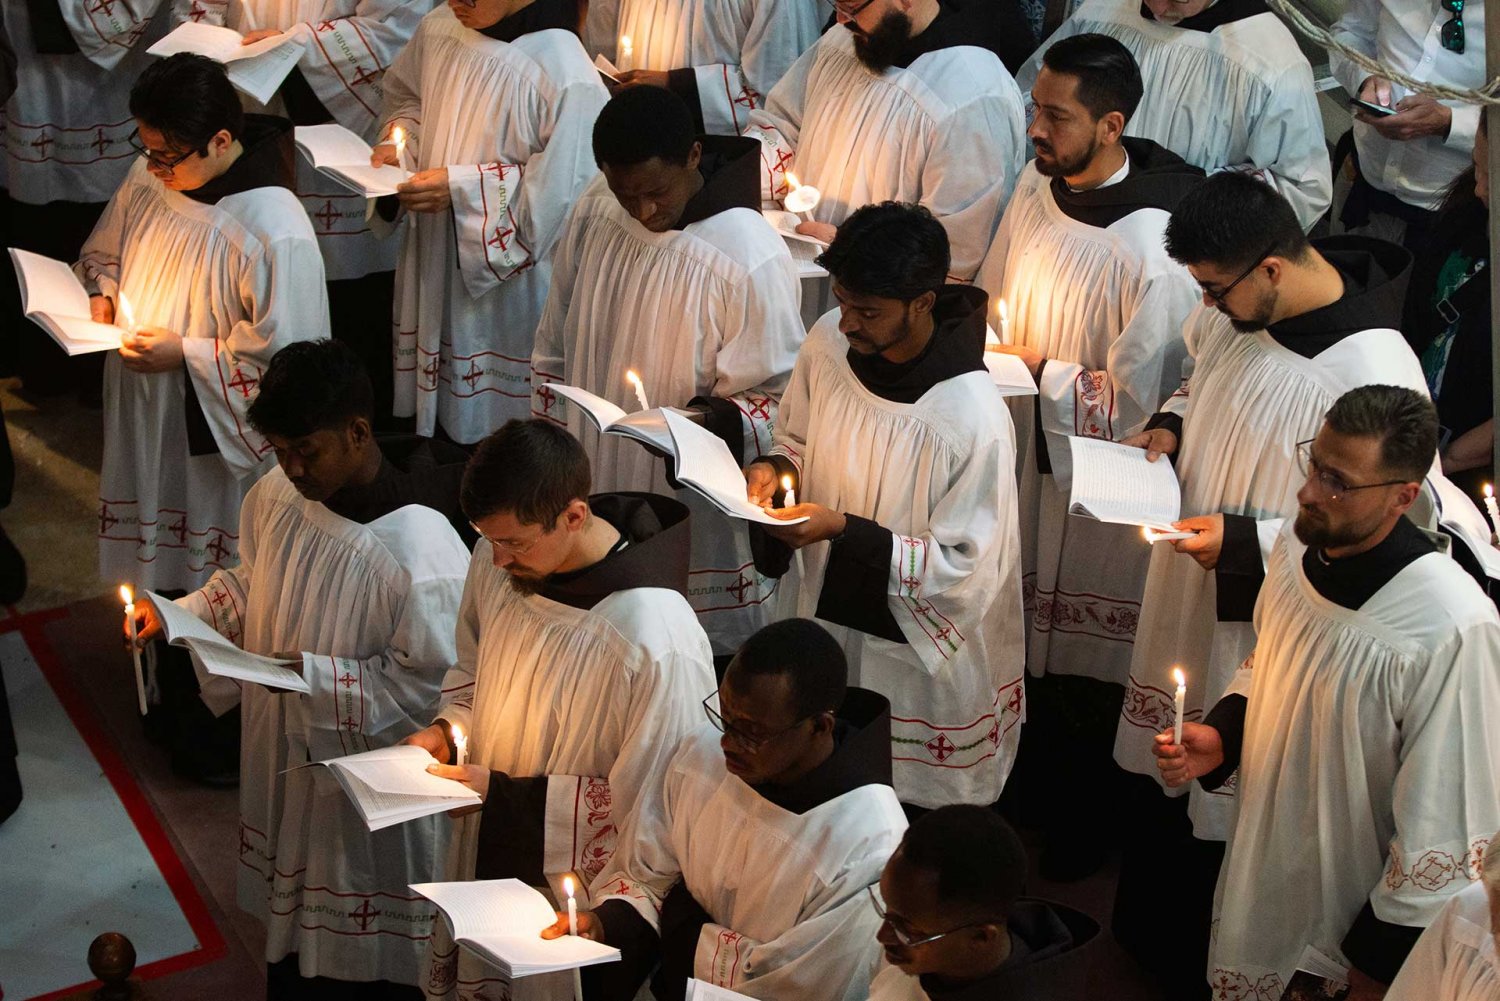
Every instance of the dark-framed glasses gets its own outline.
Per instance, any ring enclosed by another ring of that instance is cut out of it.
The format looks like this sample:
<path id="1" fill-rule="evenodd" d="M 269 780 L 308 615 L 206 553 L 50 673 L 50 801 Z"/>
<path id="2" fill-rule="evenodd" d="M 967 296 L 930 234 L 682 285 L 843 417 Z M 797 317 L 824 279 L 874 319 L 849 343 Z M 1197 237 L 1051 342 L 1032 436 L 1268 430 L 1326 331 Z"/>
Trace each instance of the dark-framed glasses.
<path id="1" fill-rule="evenodd" d="M 170 171 L 195 155 L 206 154 L 206 147 L 202 150 L 190 150 L 179 155 L 171 156 L 148 149 L 142 141 L 138 130 L 132 132 L 127 141 L 131 148 L 137 153 L 146 157 L 150 165 L 165 171 Z"/>
<path id="2" fill-rule="evenodd" d="M 872 4 L 875 0 L 863 0 L 863 2 L 851 2 L 851 0 L 826 0 L 836 13 L 852 20 L 861 12 Z"/>
<path id="3" fill-rule="evenodd" d="M 1465 0 L 1440 0 L 1441 7 L 1452 15 L 1442 26 L 1440 32 L 1440 40 L 1443 47 L 1456 54 L 1463 54 L 1465 50 L 1465 29 L 1462 16 L 1465 8 Z"/>
<path id="4" fill-rule="evenodd" d="M 867 893 L 871 905 L 881 922 L 890 928 L 897 941 L 905 948 L 913 948 L 939 940 L 961 931 L 995 923 L 990 921 L 972 922 L 941 932 L 929 935 L 913 934 L 904 928 L 900 918 L 890 916 L 881 903 L 874 886 L 868 886 Z"/>
<path id="5" fill-rule="evenodd" d="M 1394 479 L 1376 483 L 1352 485 L 1345 483 L 1341 477 L 1322 468 L 1309 450 L 1314 438 L 1296 443 L 1296 451 L 1299 468 L 1305 477 L 1316 482 L 1319 488 L 1329 500 L 1336 501 L 1348 493 L 1373 488 L 1404 484 L 1409 481 L 1402 479 Z"/>
<path id="6" fill-rule="evenodd" d="M 1224 301 L 1231 292 L 1257 269 L 1260 265 L 1275 249 L 1274 243 L 1256 257 L 1253 263 L 1228 285 L 1217 291 L 1213 291 L 1201 284 L 1199 286 L 1202 292 L 1222 308 L 1226 305 Z"/>
<path id="7" fill-rule="evenodd" d="M 522 557 L 529 553 L 551 531 L 544 529 L 526 543 L 516 543 L 498 540 L 485 535 L 477 525 L 471 521 L 470 526 L 476 534 L 487 541 L 495 550 L 517 557 Z"/>
<path id="8" fill-rule="evenodd" d="M 749 753 L 754 753 L 770 742 L 796 729 L 814 716 L 809 716 L 801 718 L 789 726 L 764 734 L 751 734 L 739 726 L 726 720 L 714 703 L 720 698 L 717 690 L 704 699 L 702 703 L 706 715 L 711 724 Z"/>

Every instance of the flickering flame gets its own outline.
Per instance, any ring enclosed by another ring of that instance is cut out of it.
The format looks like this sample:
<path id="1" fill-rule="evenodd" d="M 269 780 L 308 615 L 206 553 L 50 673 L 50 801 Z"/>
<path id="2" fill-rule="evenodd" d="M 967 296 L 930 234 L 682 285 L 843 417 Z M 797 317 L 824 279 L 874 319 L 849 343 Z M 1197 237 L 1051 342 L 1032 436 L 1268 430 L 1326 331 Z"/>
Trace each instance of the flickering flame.
<path id="1" fill-rule="evenodd" d="M 565 876 L 563 880 L 563 884 L 566 896 L 569 898 L 573 898 L 575 893 L 575 888 L 573 878 L 570 876 Z"/>
<path id="2" fill-rule="evenodd" d="M 781 479 L 781 484 L 783 491 L 789 491 L 793 489 L 793 483 L 791 475 L 783 475 Z"/>
<path id="3" fill-rule="evenodd" d="M 629 58 L 633 53 L 633 45 L 631 37 L 627 34 L 621 34 L 619 41 L 619 49 L 624 58 Z"/>
<path id="4" fill-rule="evenodd" d="M 122 320 L 124 329 L 133 331 L 135 327 L 135 322 L 133 311 L 127 298 L 121 290 L 117 295 L 120 318 Z"/>
<path id="5" fill-rule="evenodd" d="M 451 731 L 455 744 L 465 739 L 465 736 L 460 726 L 456 724 L 451 724 Z"/>
<path id="6" fill-rule="evenodd" d="M 1149 543 L 1153 543 L 1157 540 L 1155 534 L 1149 526 L 1142 526 L 1141 533 L 1144 540 Z"/>
<path id="7" fill-rule="evenodd" d="M 119 589 L 119 594 L 122 601 L 125 605 L 129 605 L 133 604 L 133 592 L 130 586 L 122 584 Z"/>
<path id="8" fill-rule="evenodd" d="M 406 134 L 403 128 L 399 126 L 396 126 L 392 129 L 391 136 L 397 151 L 398 158 L 402 156 L 407 139 Z"/>
<path id="9" fill-rule="evenodd" d="M 642 387 L 642 381 L 638 374 L 632 369 L 625 372 L 625 378 L 635 389 L 640 390 Z"/>
<path id="10" fill-rule="evenodd" d="M 1185 688 L 1185 676 L 1180 667 L 1178 668 L 1174 668 L 1172 674 L 1177 688 Z"/>
<path id="11" fill-rule="evenodd" d="M 788 171 L 785 175 L 785 179 L 788 185 L 790 190 L 795 190 L 801 187 L 802 185 L 793 172 Z"/>
<path id="12" fill-rule="evenodd" d="M 1486 483 L 1483 487 L 1483 492 L 1486 498 L 1490 498 L 1494 496 L 1494 490 L 1492 484 Z"/>
<path id="13" fill-rule="evenodd" d="M 997 300 L 996 308 L 997 313 L 1002 324 L 1008 323 L 1009 316 L 1007 302 L 1002 298 Z"/>

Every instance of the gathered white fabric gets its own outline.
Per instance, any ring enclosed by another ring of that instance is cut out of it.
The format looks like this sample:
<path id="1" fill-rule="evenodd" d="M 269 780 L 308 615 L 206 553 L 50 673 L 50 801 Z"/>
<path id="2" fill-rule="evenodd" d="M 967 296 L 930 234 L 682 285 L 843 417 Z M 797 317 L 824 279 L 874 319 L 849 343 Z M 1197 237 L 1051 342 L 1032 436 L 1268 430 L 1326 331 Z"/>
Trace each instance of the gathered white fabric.
<path id="1" fill-rule="evenodd" d="M 545 387 L 554 382 L 580 387 L 633 412 L 639 406 L 624 374 L 629 369 L 645 375 L 652 405 L 684 407 L 697 395 L 730 399 L 740 411 L 746 462 L 771 449 L 777 408 L 804 335 L 799 313 L 800 284 L 785 242 L 757 211 L 737 207 L 671 232 L 652 233 L 628 214 L 599 176 L 579 202 L 554 253 L 552 287 L 537 336 L 532 365 L 533 415 L 564 421 L 590 454 L 594 491 L 670 492 L 662 460 L 633 440 L 598 433 L 591 421 Z M 777 586 L 753 568 L 745 522 L 727 517 L 693 490 L 674 492 L 693 514 L 689 598 L 718 654 L 731 654 L 767 620 L 765 603 Z"/>
<path id="2" fill-rule="evenodd" d="M 1254 174 L 1286 197 L 1306 230 L 1328 209 L 1332 194 L 1331 167 L 1311 67 L 1285 23 L 1268 11 L 1220 26 L 1208 32 L 1176 27 L 1143 17 L 1137 0 L 1085 0 L 1017 74 L 1018 86 L 1028 95 L 1040 70 L 1042 53 L 1058 40 L 1084 33 L 1102 33 L 1121 41 L 1136 59 L 1145 89 L 1141 101 L 1126 127 L 1125 134 L 1150 139 L 1208 172 L 1231 168 Z"/>
<path id="3" fill-rule="evenodd" d="M 455 440 L 470 445 L 511 418 L 527 418 L 530 408 L 529 368 L 534 334 L 544 306 L 551 269 L 551 252 L 574 203 L 597 171 L 591 149 L 591 126 L 609 96 L 575 35 L 559 28 L 530 33 L 509 44 L 461 26 L 445 4 L 425 16 L 415 35 L 386 72 L 383 142 L 397 125 L 405 131 L 414 171 L 447 167 L 453 212 L 409 214 L 396 277 L 395 409 L 398 416 L 416 416 L 416 433 L 430 436 L 439 424 Z"/>
<path id="4" fill-rule="evenodd" d="M 1386 994 L 1387 1001 L 1500 1001 L 1500 957 L 1497 953 L 1497 932 L 1492 920 L 1494 909 L 1485 885 L 1472 885 L 1455 894 L 1419 939 Z"/>
<path id="5" fill-rule="evenodd" d="M 874 783 L 846 792 L 800 814 L 773 804 L 725 768 L 719 731 L 706 723 L 683 739 L 664 773 L 662 793 L 651 812 L 638 811 L 622 833 L 621 846 L 597 886 L 603 900 L 623 899 L 656 929 L 663 900 L 679 879 L 711 918 L 700 931 L 694 958 L 693 977 L 763 1001 L 794 998 L 810 1001 L 862 1001 L 869 997 L 870 972 L 879 949 L 876 936 L 880 923 L 865 890 L 876 883 L 908 824 L 891 787 Z"/>
<path id="6" fill-rule="evenodd" d="M 1217 996 L 1230 1000 L 1278 996 L 1308 945 L 1343 963 L 1341 944 L 1367 900 L 1381 921 L 1416 927 L 1430 926 L 1448 899 L 1480 876 L 1479 862 L 1500 819 L 1500 730 L 1491 723 L 1500 709 L 1500 618 L 1490 600 L 1449 556 L 1433 552 L 1408 565 L 1357 610 L 1344 609 L 1319 595 L 1301 569 L 1304 547 L 1286 527 L 1274 546 L 1255 616 L 1258 639 L 1254 653 L 1239 670 L 1229 691 L 1248 696 L 1239 782 L 1237 822 L 1230 835 L 1216 897 L 1209 977 Z"/>
<path id="7" fill-rule="evenodd" d="M 431 903 L 409 891 L 409 883 L 438 878 L 447 844 L 448 820 L 436 815 L 371 833 L 327 769 L 295 766 L 395 744 L 426 724 L 438 702 L 439 683 L 455 660 L 453 635 L 467 554 L 447 519 L 432 509 L 411 504 L 362 526 L 300 496 L 278 467 L 257 483 L 244 501 L 240 565 L 215 574 L 203 588 L 178 601 L 238 646 L 266 656 L 301 652 L 311 694 L 281 693 L 199 673 L 206 703 L 222 713 L 238 698 L 242 712 L 238 903 L 267 927 L 266 962 L 297 953 L 301 975 L 415 984 L 435 911 Z"/>
<path id="8" fill-rule="evenodd" d="M 1024 648 L 1013 462 L 1016 448 L 1011 422 L 986 371 L 971 372 L 937 384 L 912 405 L 887 401 L 866 390 L 849 367 L 837 309 L 824 316 L 808 334 L 782 402 L 774 452 L 791 460 L 800 469 L 798 499 L 875 521 L 894 535 L 886 584 L 888 607 L 907 642 L 900 643 L 824 622 L 846 651 L 851 683 L 879 692 L 891 701 L 894 786 L 901 801 L 931 808 L 957 803 L 992 803 L 998 798 L 1014 761 L 1024 710 Z M 801 564 L 782 578 L 776 617 L 814 617 L 822 591 L 831 543 L 819 542 L 801 549 Z"/>
<path id="9" fill-rule="evenodd" d="M 1061 210 L 1034 162 L 1027 165 L 979 273 L 978 285 L 1008 303 L 1011 342 L 1033 348 L 1047 360 L 1042 371 L 1040 409 L 1053 476 L 1037 473 L 1036 403 L 1028 396 L 1008 400 L 1015 423 L 1026 605 L 1029 613 L 1028 664 L 1032 674 L 1065 673 L 1121 684 L 1127 676 L 1149 552 L 1136 529 L 1068 515 L 1069 434 L 1119 441 L 1138 431 L 1177 386 L 1184 352 L 1181 327 L 1200 295 L 1188 271 L 1167 256 L 1162 240 L 1169 213 L 1144 207 L 1103 229 L 1072 219 Z"/>
<path id="10" fill-rule="evenodd" d="M 951 243 L 951 278 L 972 281 L 1024 163 L 1024 109 L 1020 91 L 1000 60 L 987 50 L 965 45 L 922 54 L 907 68 L 892 67 L 877 76 L 856 59 L 851 32 L 835 26 L 803 54 L 768 95 L 764 108 L 752 111 L 746 135 L 762 141 L 765 170 L 761 197 L 774 204 L 788 194 L 787 171 L 793 171 L 800 183 L 817 187 L 823 197 L 811 214 L 815 220 L 838 225 L 860 206 L 887 200 L 921 203 L 945 226 Z"/>
<path id="11" fill-rule="evenodd" d="M 163 327 L 181 335 L 186 370 L 139 374 L 125 369 L 117 352 L 108 353 L 104 373 L 105 427 L 99 515 L 100 574 L 158 590 L 198 588 L 214 570 L 235 565 L 241 500 L 253 482 L 274 464 L 269 443 L 250 428 L 246 414 L 264 368 L 276 352 L 293 341 L 328 337 L 328 312 L 321 257 L 309 223 L 292 192 L 276 186 L 247 190 L 208 206 L 166 188 L 148 173 L 143 156 L 137 161 L 84 246 L 77 270 L 82 281 L 117 301 L 124 293 L 138 327 Z M 189 378 L 218 450 L 215 454 L 189 455 L 184 381 Z"/>
<path id="12" fill-rule="evenodd" d="M 749 112 L 758 107 L 796 59 L 819 38 L 826 12 L 820 0 L 626 0 L 619 4 L 617 33 L 632 40 L 629 54 L 617 43 L 606 50 L 618 69 L 693 70 L 706 133 L 739 135 L 749 123 Z"/>

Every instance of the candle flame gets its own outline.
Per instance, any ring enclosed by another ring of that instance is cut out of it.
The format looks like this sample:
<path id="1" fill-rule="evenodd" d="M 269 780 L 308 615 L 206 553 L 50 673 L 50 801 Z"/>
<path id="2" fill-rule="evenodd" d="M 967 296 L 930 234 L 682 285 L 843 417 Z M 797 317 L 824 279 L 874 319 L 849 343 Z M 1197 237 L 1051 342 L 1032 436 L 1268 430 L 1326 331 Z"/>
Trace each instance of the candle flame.
<path id="1" fill-rule="evenodd" d="M 1179 668 L 1174 668 L 1172 673 L 1175 683 L 1178 688 L 1185 688 L 1185 676 L 1183 671 Z"/>
<path id="2" fill-rule="evenodd" d="M 395 126 L 391 132 L 391 138 L 395 145 L 399 157 L 404 151 L 404 147 L 406 143 L 406 134 L 403 128 L 399 126 Z"/>
<path id="3" fill-rule="evenodd" d="M 788 171 L 785 175 L 785 179 L 790 190 L 796 190 L 802 186 L 796 175 L 792 172 Z"/>
<path id="4" fill-rule="evenodd" d="M 129 585 L 122 584 L 119 589 L 119 594 L 123 603 L 127 605 L 133 604 L 133 591 Z"/>
<path id="5" fill-rule="evenodd" d="M 642 387 L 642 381 L 639 375 L 632 369 L 625 372 L 625 378 L 634 387 L 639 391 Z"/>
<path id="6" fill-rule="evenodd" d="M 135 328 L 135 319 L 128 299 L 121 290 L 117 294 L 120 316 L 123 321 L 125 329 L 132 330 Z"/>
<path id="7" fill-rule="evenodd" d="M 451 731 L 455 744 L 465 739 L 465 736 L 460 726 L 456 724 L 451 724 Z"/>
<path id="8" fill-rule="evenodd" d="M 564 877 L 563 882 L 565 893 L 568 898 L 574 898 L 575 890 L 573 878 L 569 875 Z"/>
<path id="9" fill-rule="evenodd" d="M 633 51 L 633 45 L 631 37 L 627 34 L 622 34 L 619 39 L 620 51 L 627 57 L 631 55 Z"/>
<path id="10" fill-rule="evenodd" d="M 1153 543 L 1156 541 L 1155 534 L 1149 526 L 1142 526 L 1141 533 L 1144 540 L 1149 543 Z"/>
<path id="11" fill-rule="evenodd" d="M 1008 323 L 1009 316 L 1007 303 L 1004 298 L 997 299 L 997 313 L 1002 323 Z"/>
<path id="12" fill-rule="evenodd" d="M 1494 490 L 1492 484 L 1486 483 L 1483 487 L 1483 492 L 1486 498 L 1490 498 L 1494 496 Z"/>

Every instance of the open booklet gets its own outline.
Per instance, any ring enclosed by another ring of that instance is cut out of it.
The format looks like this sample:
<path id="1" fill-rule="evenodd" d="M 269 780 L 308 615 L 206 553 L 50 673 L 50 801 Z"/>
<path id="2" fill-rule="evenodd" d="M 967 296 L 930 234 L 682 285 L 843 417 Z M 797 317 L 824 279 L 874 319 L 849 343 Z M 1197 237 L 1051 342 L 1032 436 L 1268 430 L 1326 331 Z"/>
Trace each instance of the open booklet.
<path id="1" fill-rule="evenodd" d="M 541 939 L 540 932 L 556 922 L 556 913 L 543 894 L 516 879 L 411 884 L 411 890 L 433 901 L 443 913 L 455 940 L 512 979 L 620 960 L 618 949 L 577 936 L 564 936 L 550 940 Z"/>
<path id="2" fill-rule="evenodd" d="M 1172 532 L 1171 523 L 1180 519 L 1181 496 L 1175 470 L 1165 456 L 1154 462 L 1148 460 L 1144 449 L 1087 437 L 1068 437 L 1073 469 L 1069 513 L 1109 523 L 1144 526 L 1155 531 Z"/>
<path id="3" fill-rule="evenodd" d="M 674 442 L 675 476 L 677 480 L 702 495 L 729 517 L 771 525 L 792 525 L 808 520 L 805 516 L 792 519 L 774 519 L 761 508 L 748 500 L 744 473 L 724 442 L 709 430 L 671 411 L 665 411 L 664 416 Z"/>
<path id="4" fill-rule="evenodd" d="M 315 169 L 347 188 L 368 198 L 372 198 L 396 194 L 396 186 L 409 179 L 409 172 L 399 167 L 387 164 L 371 166 L 372 148 L 354 132 L 334 122 L 320 125 L 295 127 L 294 140 L 299 150 Z"/>
<path id="5" fill-rule="evenodd" d="M 20 288 L 25 315 L 44 329 L 69 356 L 120 348 L 124 329 L 92 320 L 88 293 L 68 264 L 27 251 L 8 248 Z"/>
<path id="6" fill-rule="evenodd" d="M 799 278 L 823 278 L 828 272 L 815 259 L 827 248 L 828 244 L 814 237 L 796 232 L 796 226 L 801 220 L 795 213 L 777 209 L 762 209 L 762 215 L 783 238 L 793 259 Z"/>
<path id="7" fill-rule="evenodd" d="M 688 978 L 684 1001 L 752 1001 L 747 996 L 713 984 L 693 978 Z"/>
<path id="8" fill-rule="evenodd" d="M 1281 1001 L 1343 1001 L 1350 992 L 1347 969 L 1315 947 L 1308 945 L 1304 949 L 1296 970 L 1288 982 L 1281 997 Z"/>
<path id="9" fill-rule="evenodd" d="M 327 766 L 342 787 L 371 832 L 412 820 L 467 806 L 478 806 L 483 802 L 478 794 L 459 782 L 430 774 L 426 769 L 437 762 L 426 749 L 412 745 L 398 745 L 308 764 Z"/>
<path id="10" fill-rule="evenodd" d="M 612 402 L 578 387 L 554 383 L 547 386 L 551 391 L 572 403 L 594 424 L 601 434 L 613 434 L 632 438 L 664 452 L 674 453 L 674 443 L 665 421 L 662 408 L 652 408 L 627 414 L 622 408 Z"/>
<path id="11" fill-rule="evenodd" d="M 621 72 L 610 59 L 602 54 L 597 54 L 594 60 L 594 66 L 602 76 L 610 81 L 618 83 Z"/>
<path id="12" fill-rule="evenodd" d="M 236 646 L 195 615 L 156 593 L 148 591 L 143 593 L 154 607 L 168 641 L 172 645 L 186 648 L 196 663 L 209 674 L 261 684 L 271 688 L 310 694 L 310 688 L 299 672 L 303 662 L 299 659 L 285 660 L 268 657 L 246 651 Z"/>
<path id="13" fill-rule="evenodd" d="M 242 45 L 242 35 L 233 29 L 192 21 L 185 22 L 149 48 L 148 54 L 163 57 L 185 52 L 203 55 L 225 65 L 227 77 L 235 87 L 263 105 L 267 105 L 304 52 L 304 43 L 297 34 L 285 33 L 267 38 L 250 45 Z"/>
<path id="14" fill-rule="evenodd" d="M 987 333 L 986 341 L 987 349 L 984 354 L 984 363 L 1002 396 L 1015 396 L 1038 395 L 1038 387 L 1025 363 L 1016 355 L 989 350 L 988 346 L 998 346 L 1002 343 L 991 328 Z"/>

